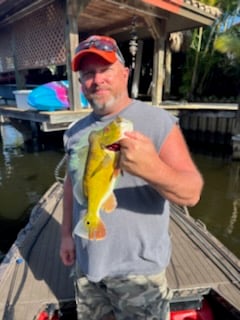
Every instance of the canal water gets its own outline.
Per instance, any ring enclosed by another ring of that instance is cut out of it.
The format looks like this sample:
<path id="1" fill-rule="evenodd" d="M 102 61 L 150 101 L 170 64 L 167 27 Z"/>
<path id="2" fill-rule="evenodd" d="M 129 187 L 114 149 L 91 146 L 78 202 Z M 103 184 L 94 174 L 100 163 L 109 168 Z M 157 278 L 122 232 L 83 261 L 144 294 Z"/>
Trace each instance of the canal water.
<path id="1" fill-rule="evenodd" d="M 46 136 L 44 141 L 39 144 L 32 144 L 28 146 L 13 148 L 14 142 L 16 145 L 16 139 L 21 146 L 21 140 L 10 125 L 1 125 L 1 129 L 4 134 L 4 138 L 0 140 L 0 259 L 7 251 L 16 238 L 18 232 L 27 222 L 32 208 L 55 180 L 54 171 L 57 165 L 63 156 L 62 137 L 61 133 Z M 230 156 L 220 154 L 216 155 L 209 152 L 198 152 L 191 150 L 193 157 L 204 177 L 205 184 L 201 200 L 197 206 L 190 209 L 190 213 L 194 218 L 199 219 L 205 224 L 207 228 L 237 256 L 240 257 L 240 161 L 232 161 Z"/>

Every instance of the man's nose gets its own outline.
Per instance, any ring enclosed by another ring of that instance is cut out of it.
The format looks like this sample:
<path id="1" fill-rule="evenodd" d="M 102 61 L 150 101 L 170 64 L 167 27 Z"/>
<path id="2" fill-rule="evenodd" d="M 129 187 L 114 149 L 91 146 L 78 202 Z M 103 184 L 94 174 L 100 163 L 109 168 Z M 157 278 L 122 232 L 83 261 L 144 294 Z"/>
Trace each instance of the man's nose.
<path id="1" fill-rule="evenodd" d="M 99 83 L 103 81 L 104 77 L 104 73 L 100 71 L 97 71 L 97 69 L 94 73 L 93 77 L 93 81 L 96 83 Z"/>

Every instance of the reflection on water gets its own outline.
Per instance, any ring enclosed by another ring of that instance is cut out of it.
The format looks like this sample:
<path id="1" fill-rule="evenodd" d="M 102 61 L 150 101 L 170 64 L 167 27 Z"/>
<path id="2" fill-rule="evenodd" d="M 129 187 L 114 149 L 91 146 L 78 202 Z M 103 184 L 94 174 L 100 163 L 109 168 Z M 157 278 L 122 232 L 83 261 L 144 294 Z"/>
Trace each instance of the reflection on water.
<path id="1" fill-rule="evenodd" d="M 20 150 L 9 150 L 3 152 L 3 157 L 0 158 L 0 175 L 1 179 L 0 190 L 1 203 L 0 210 L 0 219 L 17 220 L 22 218 L 22 212 L 26 210 L 26 208 L 35 204 L 44 192 L 54 180 L 54 169 L 60 157 L 59 152 L 50 151 L 27 153 L 19 149 Z"/>
<path id="2" fill-rule="evenodd" d="M 34 205 L 55 180 L 54 175 L 54 170 L 61 159 L 63 155 L 63 149 L 61 145 L 62 137 L 63 136 L 59 135 L 53 139 L 53 143 L 49 145 L 49 137 L 46 139 L 48 143 L 42 143 L 40 148 L 33 148 L 29 150 L 18 148 L 5 148 L 0 143 L 0 198 L 1 202 L 0 211 L 0 256 L 2 251 L 6 252 L 15 239 L 18 232 L 26 223 L 31 209 Z M 218 157 L 194 154 L 194 159 L 203 175 L 205 184 L 201 200 L 196 207 L 190 208 L 190 212 L 193 217 L 202 220 L 210 231 L 232 251 L 240 258 L 240 255 L 240 162 Z"/>
<path id="3" fill-rule="evenodd" d="M 229 179 L 228 194 L 231 199 L 232 197 L 232 213 L 230 219 L 229 224 L 226 230 L 227 234 L 231 235 L 234 231 L 237 224 L 237 223 L 240 224 L 239 218 L 240 210 L 240 162 L 235 162 L 231 165 L 230 170 Z"/>
<path id="4" fill-rule="evenodd" d="M 226 231 L 230 236 L 233 233 L 235 225 L 237 222 L 240 210 L 240 199 L 237 199 L 233 201 L 233 209 L 230 221 L 229 220 L 229 224 L 226 230 Z"/>
<path id="5" fill-rule="evenodd" d="M 0 126 L 0 129 L 1 133 L 3 148 L 6 148 L 19 147 L 23 146 L 24 142 L 23 136 L 16 128 L 12 126 L 8 123 L 5 123 Z"/>
<path id="6" fill-rule="evenodd" d="M 51 185 L 55 181 L 54 174 L 55 167 L 63 156 L 63 151 L 61 147 L 54 148 L 49 139 L 49 146 L 43 143 L 39 146 L 34 145 L 26 147 L 16 147 L 8 142 L 14 141 L 13 136 L 14 131 L 11 131 L 10 140 L 6 140 L 8 136 L 4 136 L 5 142 L 2 138 L 0 145 L 0 199 L 1 203 L 0 208 L 0 259 L 1 257 L 1 251 L 5 253 L 15 239 L 18 232 L 28 221 L 29 214 L 32 208 Z M 60 134 L 58 138 L 60 142 L 62 138 Z M 60 143 L 55 143 L 58 146 Z"/>
<path id="7" fill-rule="evenodd" d="M 195 160 L 205 179 L 205 184 L 201 200 L 196 207 L 190 209 L 190 212 L 193 217 L 202 220 L 206 225 L 209 230 L 232 251 L 240 258 L 240 162 L 200 155 L 195 155 Z"/>

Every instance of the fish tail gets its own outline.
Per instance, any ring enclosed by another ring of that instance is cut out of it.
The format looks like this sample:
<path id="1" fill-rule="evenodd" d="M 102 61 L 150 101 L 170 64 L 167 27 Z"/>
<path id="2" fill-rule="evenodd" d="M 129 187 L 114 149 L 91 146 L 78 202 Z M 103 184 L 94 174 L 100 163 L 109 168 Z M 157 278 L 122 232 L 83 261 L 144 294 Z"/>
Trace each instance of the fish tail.
<path id="1" fill-rule="evenodd" d="M 99 219 L 99 221 L 96 226 L 90 227 L 89 230 L 89 240 L 101 240 L 105 238 L 106 234 L 106 229 L 105 225 L 101 219 Z"/>
<path id="2" fill-rule="evenodd" d="M 105 238 L 106 234 L 106 228 L 104 222 L 98 217 L 99 218 L 93 220 L 86 217 L 89 215 L 86 215 L 79 221 L 74 230 L 74 234 L 82 238 L 90 240 L 101 240 Z"/>
<path id="3" fill-rule="evenodd" d="M 102 210 L 106 213 L 110 213 L 114 211 L 112 210 L 115 210 L 117 206 L 117 201 L 115 196 L 114 193 L 111 193 L 110 195 L 103 204 L 101 208 L 102 208 Z"/>

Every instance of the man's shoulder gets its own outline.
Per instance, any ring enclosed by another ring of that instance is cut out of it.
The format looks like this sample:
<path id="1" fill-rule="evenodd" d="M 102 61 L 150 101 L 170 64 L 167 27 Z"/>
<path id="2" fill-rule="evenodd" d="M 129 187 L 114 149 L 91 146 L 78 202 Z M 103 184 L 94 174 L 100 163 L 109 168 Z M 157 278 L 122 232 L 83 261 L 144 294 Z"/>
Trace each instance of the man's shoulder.
<path id="1" fill-rule="evenodd" d="M 70 135 L 74 133 L 87 127 L 91 122 L 91 116 L 90 114 L 85 117 L 77 120 L 71 123 L 67 129 L 66 132 L 67 133 Z"/>
<path id="2" fill-rule="evenodd" d="M 133 100 L 133 103 L 125 110 L 125 114 L 128 114 L 136 117 L 141 116 L 139 117 L 147 119 L 149 118 L 153 118 L 157 117 L 158 118 L 171 117 L 170 113 L 161 107 L 154 105 L 150 102 L 147 102 L 139 100 L 135 99 L 137 100 Z"/>

